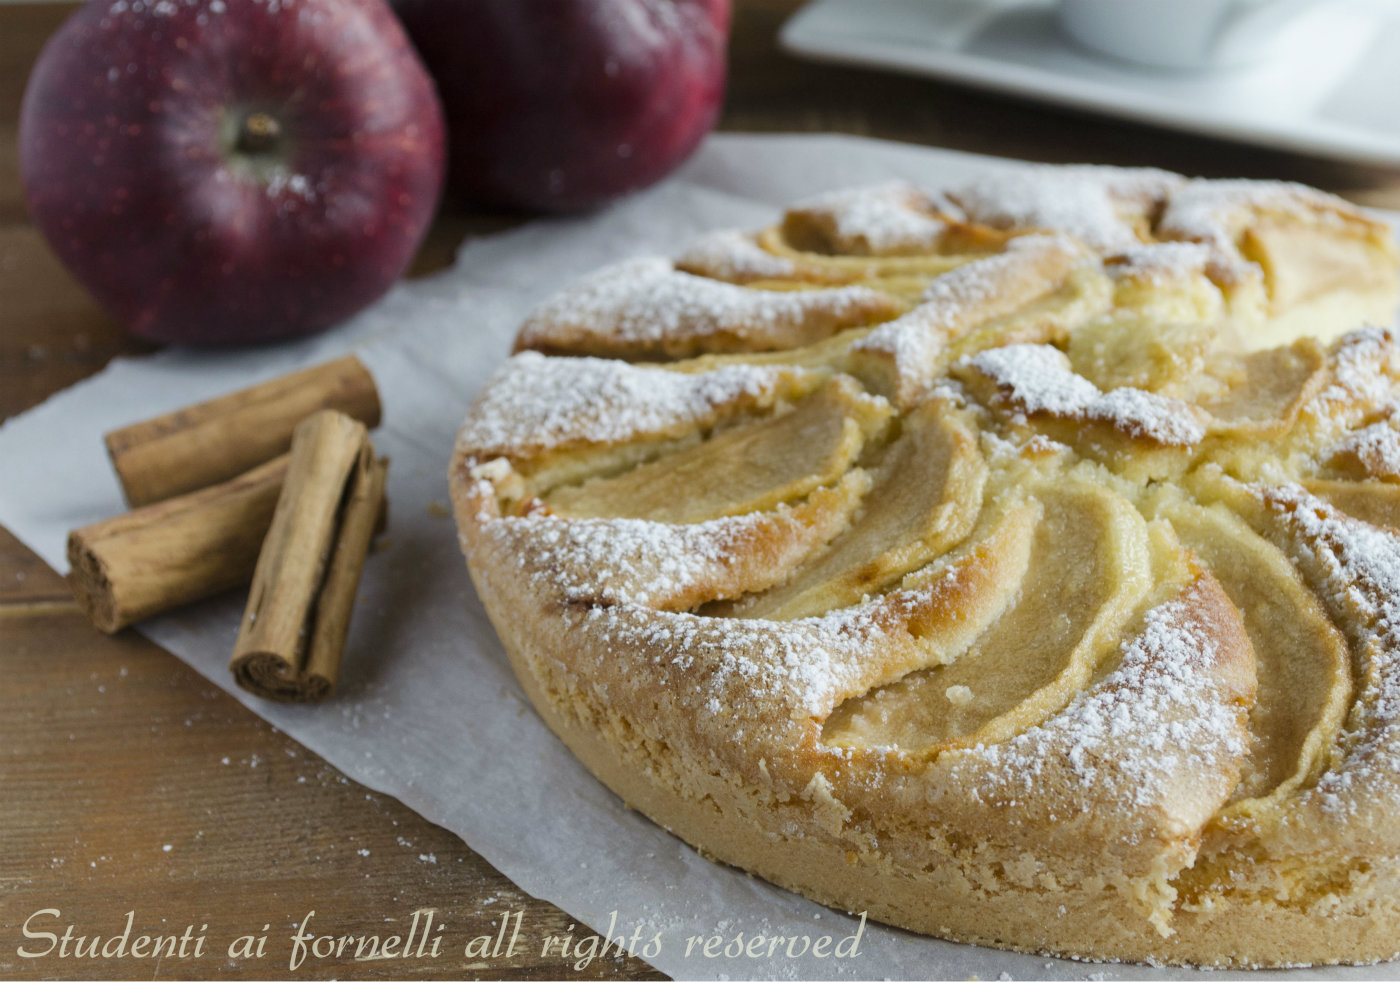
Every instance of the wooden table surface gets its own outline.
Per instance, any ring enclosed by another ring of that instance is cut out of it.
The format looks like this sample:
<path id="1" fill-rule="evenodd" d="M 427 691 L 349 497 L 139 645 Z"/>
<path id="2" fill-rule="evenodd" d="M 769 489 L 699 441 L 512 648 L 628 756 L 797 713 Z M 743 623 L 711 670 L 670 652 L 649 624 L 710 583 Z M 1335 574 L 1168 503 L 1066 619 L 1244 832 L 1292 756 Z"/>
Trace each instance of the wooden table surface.
<path id="1" fill-rule="evenodd" d="M 497 934 L 503 912 L 521 912 L 519 943 L 512 957 L 469 958 L 459 944 L 436 959 L 353 961 L 350 956 L 308 960 L 295 974 L 310 977 L 659 977 L 641 960 L 608 958 L 578 971 L 556 955 L 540 956 L 541 939 L 567 932 L 572 922 L 560 909 L 522 893 L 451 833 L 349 780 L 135 632 L 100 636 L 78 611 L 61 577 L 0 528 L 0 977 L 276 977 L 288 974 L 291 926 L 314 908 L 318 929 L 349 935 L 403 933 L 414 910 L 434 907 L 454 938 Z M 1078 115 L 935 82 L 799 62 L 777 51 L 776 31 L 797 0 L 739 0 L 734 21 L 730 89 L 720 128 L 735 131 L 840 131 L 1043 161 L 1154 165 L 1194 174 L 1300 180 L 1375 206 L 1400 208 L 1400 171 L 1356 167 Z M 70 279 L 25 217 L 16 158 L 16 124 L 23 85 L 40 47 L 72 7 L 0 3 L 0 419 L 23 411 L 120 356 L 153 350 L 123 336 Z M 119 934 L 133 910 L 133 934 L 188 935 L 187 953 L 202 933 L 207 939 L 198 959 L 20 958 L 25 921 L 45 909 L 30 929 L 83 936 Z M 463 237 L 510 224 L 497 216 L 456 215 L 440 219 L 417 261 L 417 273 L 444 266 Z M 228 944 L 243 935 L 266 936 L 265 956 L 228 957 Z M 0 466 L 42 467 L 42 461 L 5 461 Z"/>

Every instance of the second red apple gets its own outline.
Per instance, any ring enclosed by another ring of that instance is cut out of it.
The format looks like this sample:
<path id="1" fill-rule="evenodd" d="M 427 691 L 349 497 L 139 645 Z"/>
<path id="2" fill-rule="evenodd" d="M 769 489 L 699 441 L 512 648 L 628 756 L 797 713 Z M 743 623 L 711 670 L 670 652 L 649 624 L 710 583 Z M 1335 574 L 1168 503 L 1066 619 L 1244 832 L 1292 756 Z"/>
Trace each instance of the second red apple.
<path id="1" fill-rule="evenodd" d="M 659 180 L 683 161 L 715 123 L 724 92 L 730 0 L 399 0 L 394 5 L 439 86 L 449 128 L 448 188 L 471 204 L 537 211 L 570 211 L 590 208 Z"/>

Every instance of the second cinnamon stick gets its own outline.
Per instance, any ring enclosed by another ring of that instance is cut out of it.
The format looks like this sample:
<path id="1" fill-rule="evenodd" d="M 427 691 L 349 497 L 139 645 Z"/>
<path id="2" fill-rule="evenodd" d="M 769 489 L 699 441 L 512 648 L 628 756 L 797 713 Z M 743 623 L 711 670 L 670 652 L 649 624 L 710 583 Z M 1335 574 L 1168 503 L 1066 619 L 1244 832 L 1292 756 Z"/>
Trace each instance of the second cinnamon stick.
<path id="1" fill-rule="evenodd" d="M 285 484 L 260 555 L 230 666 L 239 685 L 263 697 L 286 701 L 311 701 L 326 697 L 334 686 L 356 592 L 374 527 L 383 502 L 387 461 L 375 458 L 364 426 L 342 414 L 323 410 L 296 427 Z"/>
<path id="2" fill-rule="evenodd" d="M 285 454 L 229 481 L 170 499 L 75 530 L 68 538 L 69 581 L 79 602 L 99 629 L 111 633 L 144 618 L 248 583 L 275 510 L 289 462 Z"/>
<path id="3" fill-rule="evenodd" d="M 358 358 L 348 356 L 108 433 L 104 439 L 129 505 L 138 507 L 226 480 L 287 451 L 295 425 L 319 409 L 336 409 L 373 427 L 379 423 L 382 408 L 373 378 Z"/>

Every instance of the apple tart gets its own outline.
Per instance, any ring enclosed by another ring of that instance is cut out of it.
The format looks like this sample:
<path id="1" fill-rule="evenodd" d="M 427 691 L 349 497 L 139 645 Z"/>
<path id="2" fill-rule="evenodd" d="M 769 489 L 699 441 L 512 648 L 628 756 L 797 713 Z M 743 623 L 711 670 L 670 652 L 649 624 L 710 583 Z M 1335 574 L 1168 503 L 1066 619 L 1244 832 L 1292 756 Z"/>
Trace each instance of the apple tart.
<path id="1" fill-rule="evenodd" d="M 637 258 L 600 271 L 541 305 L 520 328 L 516 352 L 479 394 L 459 433 L 449 478 L 469 571 L 524 687 L 544 720 L 597 776 L 631 804 L 705 853 L 823 902 L 944 938 L 1056 955 L 1216 966 L 1367 962 L 1400 954 L 1400 342 L 1390 328 L 1400 268 L 1389 228 L 1336 198 L 1293 184 L 1194 180 L 1155 170 L 1049 167 L 990 173 L 970 186 L 936 192 L 896 183 L 799 202 L 767 230 L 714 232 L 675 259 Z"/>

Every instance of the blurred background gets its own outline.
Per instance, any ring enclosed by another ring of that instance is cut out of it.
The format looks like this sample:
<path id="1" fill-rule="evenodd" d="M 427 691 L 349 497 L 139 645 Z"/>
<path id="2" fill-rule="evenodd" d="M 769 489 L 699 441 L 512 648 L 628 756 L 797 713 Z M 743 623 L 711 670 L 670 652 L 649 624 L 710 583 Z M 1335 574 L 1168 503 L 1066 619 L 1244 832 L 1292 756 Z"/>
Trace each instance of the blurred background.
<path id="1" fill-rule="evenodd" d="M 1203 72 L 1146 67 L 1095 53 L 1058 28 L 1050 0 L 734 0 L 728 48 L 728 82 L 716 129 L 733 132 L 840 132 L 1038 161 L 1155 166 L 1197 175 L 1287 179 L 1309 183 L 1367 205 L 1400 207 L 1400 78 L 1395 78 L 1395 4 L 1389 0 L 1323 0 L 1309 4 L 1267 62 L 1258 67 Z M 115 354 L 147 349 L 115 328 L 74 285 L 27 221 L 17 164 L 17 122 L 23 87 L 41 47 L 77 5 L 55 1 L 0 0 L 0 319 L 0 419 L 97 369 Z M 449 210 L 435 223 L 412 268 L 415 275 L 444 266 L 464 235 L 506 227 L 521 218 L 475 208 Z M 1132 2 L 1121 6 L 1186 11 L 1190 4 Z M 1292 0 L 1239 0 L 1247 8 Z M 1221 138 L 1233 128 L 1250 131 L 1239 139 Z"/>
<path id="2" fill-rule="evenodd" d="M 1367 205 L 1400 207 L 1400 84 L 1393 57 L 1396 5 L 1388 0 L 1324 0 L 1309 4 L 1271 59 L 1261 66 L 1206 72 L 1145 67 L 1094 53 L 1059 29 L 1049 0 L 734 0 L 728 48 L 728 82 L 716 129 L 733 132 L 840 132 L 1038 161 L 1154 166 L 1196 175 L 1287 179 L 1309 183 Z M 120 333 L 73 284 L 27 221 L 17 164 L 17 122 L 24 85 L 41 47 L 77 5 L 58 1 L 0 0 L 0 319 L 0 419 L 97 369 L 115 354 L 148 347 Z M 506 227 L 521 218 L 476 208 L 448 210 L 434 225 L 412 268 L 415 275 L 444 266 L 465 235 Z M 1186 11 L 1190 4 L 1132 2 L 1122 6 Z M 1239 140 L 1221 137 L 1247 124 L 1254 130 Z M 1246 8 L 1268 6 L 1258 0 L 1240 0 Z"/>

